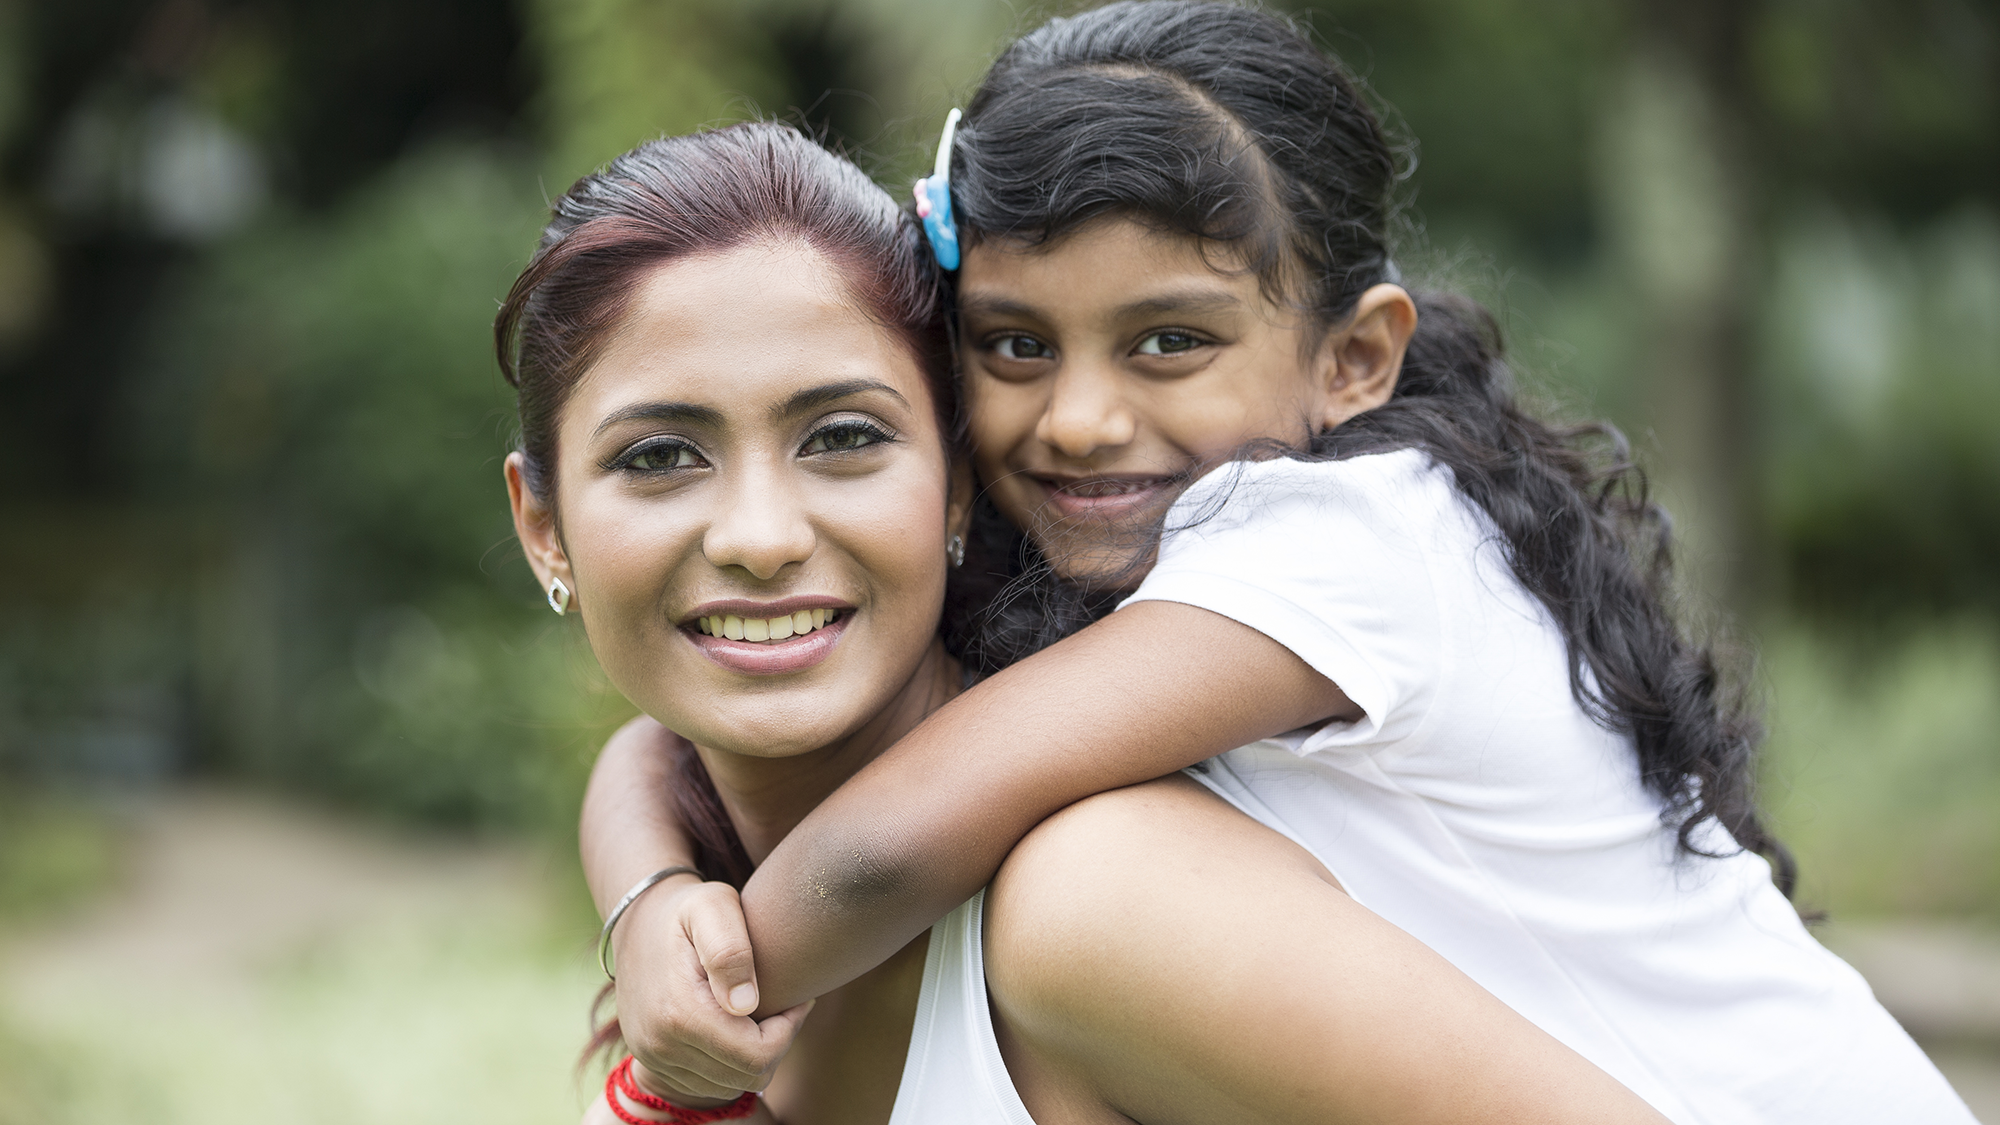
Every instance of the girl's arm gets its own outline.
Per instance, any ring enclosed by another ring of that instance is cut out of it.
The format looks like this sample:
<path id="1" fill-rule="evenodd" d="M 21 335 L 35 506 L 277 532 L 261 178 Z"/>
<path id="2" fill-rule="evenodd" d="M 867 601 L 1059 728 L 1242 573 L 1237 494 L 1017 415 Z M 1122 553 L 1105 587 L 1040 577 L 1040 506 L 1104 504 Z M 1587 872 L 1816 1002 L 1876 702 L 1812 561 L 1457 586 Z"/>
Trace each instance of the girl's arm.
<path id="1" fill-rule="evenodd" d="M 757 1003 L 751 952 L 736 892 L 728 884 L 676 876 L 650 889 L 627 910 L 614 933 L 613 951 L 617 977 L 616 1006 L 626 1044 L 643 1067 L 642 1081 L 667 1097 L 726 1101 L 746 1089 L 762 1089 L 791 1042 L 804 1010 L 789 1011 L 760 1022 L 747 1017 Z M 634 884 L 653 872 L 674 866 L 697 866 L 692 845 L 677 820 L 668 793 L 673 782 L 670 733 L 646 716 L 628 722 L 608 741 L 593 768 L 580 819 L 579 846 L 587 884 L 602 918 Z"/>
<path id="2" fill-rule="evenodd" d="M 1191 780 L 1174 778 L 1088 799 L 1048 820 L 1013 851 L 987 894 L 985 964 L 1003 1057 L 1027 1108 L 1037 1120 L 1124 1118 L 1152 1125 L 1215 1122 L 1365 1121 L 1385 1125 L 1510 1122 L 1658 1125 L 1666 1120 L 1620 1084 L 1480 988 L 1436 953 L 1352 900 L 1310 854 L 1231 808 Z"/>
<path id="3" fill-rule="evenodd" d="M 825 993 L 877 965 L 989 881 L 1013 847 L 1042 820 L 1083 797 L 1157 778 L 1239 745 L 1330 718 L 1359 716 L 1343 692 L 1277 641 L 1218 614 L 1173 602 L 1149 601 L 1132 605 L 979 684 L 941 709 L 823 802 L 760 866 L 741 897 L 757 961 L 761 1012 L 772 1012 Z"/>

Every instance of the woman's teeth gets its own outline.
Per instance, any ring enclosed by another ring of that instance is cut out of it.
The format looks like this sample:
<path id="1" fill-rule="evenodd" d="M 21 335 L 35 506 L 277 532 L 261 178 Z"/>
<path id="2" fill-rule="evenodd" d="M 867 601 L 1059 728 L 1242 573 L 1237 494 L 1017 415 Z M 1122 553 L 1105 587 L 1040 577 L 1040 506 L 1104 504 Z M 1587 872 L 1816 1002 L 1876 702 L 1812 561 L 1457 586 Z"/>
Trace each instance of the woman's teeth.
<path id="1" fill-rule="evenodd" d="M 697 620 L 697 628 L 704 634 L 754 642 L 779 641 L 812 632 L 838 619 L 840 610 L 812 609 L 769 618 L 745 618 L 734 615 L 705 616 Z"/>

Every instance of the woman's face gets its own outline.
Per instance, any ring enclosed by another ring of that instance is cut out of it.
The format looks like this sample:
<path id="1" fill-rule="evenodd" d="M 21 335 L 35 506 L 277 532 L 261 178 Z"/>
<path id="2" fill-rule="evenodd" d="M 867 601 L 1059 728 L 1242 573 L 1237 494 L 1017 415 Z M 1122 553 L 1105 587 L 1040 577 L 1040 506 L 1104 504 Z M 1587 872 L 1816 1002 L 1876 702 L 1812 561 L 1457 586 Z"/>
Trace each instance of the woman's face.
<path id="1" fill-rule="evenodd" d="M 1028 248 L 991 240 L 968 247 L 958 280 L 964 380 L 977 468 L 997 507 L 1035 540 L 1058 572 L 1070 577 L 1114 577 L 1146 559 L 1136 556 L 1185 482 L 1253 441 L 1272 440 L 1294 445 L 1389 397 L 1415 315 L 1406 292 L 1380 285 L 1364 294 L 1352 322 L 1316 339 L 1306 318 L 1267 299 L 1253 273 L 1219 270 L 1194 238 L 1156 232 L 1128 219 L 1109 219 L 1092 224 L 1050 246 Z M 1401 302 L 1385 321 L 1381 310 Z"/>
<path id="2" fill-rule="evenodd" d="M 552 575 L 570 585 L 596 655 L 612 682 L 643 710 L 699 745 L 755 756 L 787 756 L 834 743 L 886 708 L 934 646 L 945 581 L 947 536 L 961 525 L 966 488 L 952 496 L 952 473 L 923 373 L 907 348 L 854 304 L 837 269 L 804 244 L 766 242 L 657 267 L 640 280 L 623 321 L 576 387 L 558 426 L 556 512 L 545 511 L 520 485 L 517 454 L 508 474 L 523 542 L 545 585 Z"/>

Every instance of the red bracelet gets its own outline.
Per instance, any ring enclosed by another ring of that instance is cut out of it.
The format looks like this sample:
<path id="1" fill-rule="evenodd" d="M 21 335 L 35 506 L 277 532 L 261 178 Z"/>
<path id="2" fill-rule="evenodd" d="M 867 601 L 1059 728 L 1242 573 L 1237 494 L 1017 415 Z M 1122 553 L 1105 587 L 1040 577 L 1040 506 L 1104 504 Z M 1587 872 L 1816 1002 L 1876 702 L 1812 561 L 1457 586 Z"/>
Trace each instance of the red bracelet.
<path id="1" fill-rule="evenodd" d="M 747 1090 L 735 1101 L 726 1105 L 704 1109 L 684 1108 L 639 1088 L 630 1072 L 634 1062 L 634 1057 L 629 1055 L 607 1075 L 605 1091 L 606 1100 L 617 1117 L 629 1125 L 708 1125 L 708 1123 L 746 1118 L 754 1113 L 758 1104 L 758 1094 Z M 617 1096 L 621 1093 L 642 1106 L 667 1114 L 666 1124 L 635 1116 L 625 1109 Z"/>

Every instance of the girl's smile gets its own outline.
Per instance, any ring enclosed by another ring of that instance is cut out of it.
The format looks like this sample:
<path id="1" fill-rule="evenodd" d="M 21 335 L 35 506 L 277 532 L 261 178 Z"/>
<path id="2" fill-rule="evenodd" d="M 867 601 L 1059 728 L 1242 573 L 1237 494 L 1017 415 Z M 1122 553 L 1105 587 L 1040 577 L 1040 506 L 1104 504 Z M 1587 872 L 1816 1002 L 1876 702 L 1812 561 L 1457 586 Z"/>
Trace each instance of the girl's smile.
<path id="1" fill-rule="evenodd" d="M 959 278 L 965 385 L 976 464 L 998 508 L 1034 539 L 1060 574 L 1117 580 L 1133 571 L 1170 502 L 1190 480 L 1251 442 L 1268 439 L 1296 445 L 1328 422 L 1329 376 L 1335 365 L 1312 347 L 1302 317 L 1268 299 L 1251 271 L 1230 269 L 1216 249 L 1124 219 L 1109 217 L 1048 244 L 1029 247 L 989 240 L 968 247 Z"/>
<path id="2" fill-rule="evenodd" d="M 1021 479 L 1039 485 L 1048 494 L 1044 504 L 1047 509 L 1070 519 L 1125 520 L 1152 512 L 1176 494 L 1185 480 L 1175 475 L 1141 474 L 1070 476 L 1052 473 L 1025 473 Z"/>

